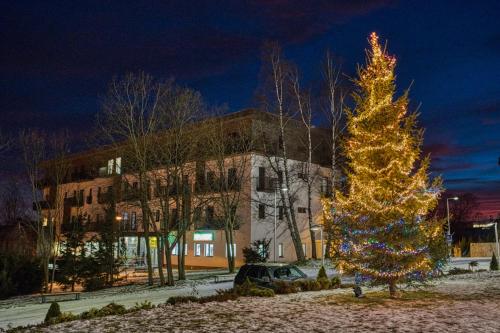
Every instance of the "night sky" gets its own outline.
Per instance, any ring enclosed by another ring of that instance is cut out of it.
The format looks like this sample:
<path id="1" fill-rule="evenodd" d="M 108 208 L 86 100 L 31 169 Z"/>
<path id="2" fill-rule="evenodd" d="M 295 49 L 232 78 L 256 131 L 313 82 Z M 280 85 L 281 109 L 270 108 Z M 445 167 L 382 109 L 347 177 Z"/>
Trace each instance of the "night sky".
<path id="1" fill-rule="evenodd" d="M 233 1 L 101 1 L 3 1 L 0 7 L 0 95 L 0 127 L 11 134 L 22 127 L 38 127 L 53 130 L 67 126 L 77 136 L 89 130 L 111 77 L 131 71 L 144 70 L 158 77 L 175 77 L 178 82 L 199 90 L 210 105 L 226 103 L 231 111 L 255 106 L 254 97 L 259 78 L 260 57 L 264 40 L 276 40 L 282 45 L 286 56 L 298 64 L 307 80 L 313 82 L 321 78 L 320 64 L 328 48 L 334 53 L 347 77 L 355 74 L 356 64 L 363 64 L 368 33 L 375 31 L 388 41 L 389 51 L 398 58 L 397 83 L 400 90 L 411 86 L 412 105 L 420 105 L 420 124 L 425 127 L 425 151 L 431 153 L 433 174 L 443 174 L 446 188 L 453 192 L 472 192 L 481 199 L 481 210 L 484 215 L 496 215 L 500 210 L 500 1 L 291 1 L 277 0 Z"/>

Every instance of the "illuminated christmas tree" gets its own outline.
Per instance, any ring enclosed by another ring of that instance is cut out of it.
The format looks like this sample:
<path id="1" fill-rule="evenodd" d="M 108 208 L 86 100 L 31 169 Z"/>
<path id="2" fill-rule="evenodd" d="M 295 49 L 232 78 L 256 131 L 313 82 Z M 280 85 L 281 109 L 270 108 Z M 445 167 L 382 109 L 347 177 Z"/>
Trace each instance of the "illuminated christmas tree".
<path id="1" fill-rule="evenodd" d="M 396 284 L 425 278 L 437 267 L 431 252 L 432 244 L 443 239 L 441 222 L 425 218 L 429 211 L 435 207 L 441 190 L 441 179 L 436 179 L 431 183 L 428 178 L 429 157 L 420 159 L 423 131 L 416 127 L 416 113 L 408 113 L 408 93 L 394 100 L 395 88 L 395 58 L 387 54 L 380 44 L 376 33 L 371 33 L 369 40 L 371 50 L 367 50 L 367 66 L 358 70 L 359 79 L 355 81 L 357 89 L 353 96 L 356 104 L 355 109 L 348 112 L 348 125 L 349 135 L 344 148 L 349 162 L 347 170 L 348 186 L 347 193 L 338 193 L 336 202 L 323 201 L 326 219 L 331 219 L 334 204 L 337 216 L 335 223 L 342 236 L 338 243 L 339 269 L 344 272 L 355 273 L 373 283 L 387 284 L 392 297 L 397 295 Z"/>

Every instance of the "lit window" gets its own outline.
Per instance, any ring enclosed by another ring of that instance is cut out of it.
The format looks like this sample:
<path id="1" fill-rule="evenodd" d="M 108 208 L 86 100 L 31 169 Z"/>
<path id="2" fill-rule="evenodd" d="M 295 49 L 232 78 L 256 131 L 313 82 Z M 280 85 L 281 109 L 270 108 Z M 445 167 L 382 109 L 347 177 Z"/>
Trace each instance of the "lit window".
<path id="1" fill-rule="evenodd" d="M 284 244 L 280 243 L 278 245 L 278 257 L 282 258 L 284 257 L 283 252 L 283 245 Z"/>
<path id="2" fill-rule="evenodd" d="M 108 160 L 107 169 L 107 174 L 109 175 L 113 174 L 114 160 L 115 159 L 110 159 L 112 160 Z"/>
<path id="3" fill-rule="evenodd" d="M 116 174 L 121 174 L 122 165 L 121 164 L 122 160 L 121 162 L 121 157 L 117 157 L 115 161 L 115 170 Z"/>
<path id="4" fill-rule="evenodd" d="M 233 242 L 232 247 L 226 244 L 226 250 L 225 254 L 226 258 L 228 255 L 228 251 L 227 251 L 229 247 L 229 250 L 232 256 L 235 257 L 236 255 L 236 244 L 234 243 Z M 231 249 L 232 248 L 232 251 Z"/>
<path id="5" fill-rule="evenodd" d="M 214 244 L 210 243 L 206 243 L 205 246 L 205 256 L 210 257 L 212 257 L 214 254 Z"/>
<path id="6" fill-rule="evenodd" d="M 172 255 L 177 256 L 178 254 L 178 252 L 179 244 L 177 243 L 172 250 Z"/>
<path id="7" fill-rule="evenodd" d="M 195 243 L 194 246 L 194 256 L 201 256 L 201 244 L 199 243 Z"/>
<path id="8" fill-rule="evenodd" d="M 302 244 L 303 252 L 303 253 L 306 258 L 307 254 L 307 248 L 306 244 Z"/>
<path id="9" fill-rule="evenodd" d="M 184 249 L 184 255 L 188 255 L 188 245 L 186 242 Z"/>

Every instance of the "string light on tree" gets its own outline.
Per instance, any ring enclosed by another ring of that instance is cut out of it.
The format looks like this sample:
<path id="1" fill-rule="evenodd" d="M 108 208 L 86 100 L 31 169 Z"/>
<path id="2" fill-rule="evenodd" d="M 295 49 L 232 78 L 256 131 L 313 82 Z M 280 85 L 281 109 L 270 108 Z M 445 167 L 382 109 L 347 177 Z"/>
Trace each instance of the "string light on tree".
<path id="1" fill-rule="evenodd" d="M 356 106 L 354 110 L 348 112 L 348 124 L 349 136 L 344 148 L 348 159 L 348 193 L 337 193 L 335 204 L 328 198 L 323 199 L 323 215 L 326 223 L 333 222 L 331 207 L 336 206 L 335 225 L 342 239 L 338 243 L 339 269 L 346 272 L 362 274 L 373 282 L 388 284 L 392 296 L 396 295 L 396 284 L 411 279 L 421 279 L 437 267 L 437 262 L 431 253 L 433 244 L 443 237 L 441 221 L 426 218 L 427 213 L 436 206 L 442 188 L 440 178 L 429 182 L 428 175 L 429 158 L 420 158 L 423 132 L 416 125 L 416 114 L 408 112 L 408 91 L 394 101 L 396 58 L 387 54 L 386 49 L 381 47 L 377 34 L 372 33 L 369 38 L 370 49 L 367 53 L 367 66 L 358 70 L 357 89 L 353 96 Z"/>

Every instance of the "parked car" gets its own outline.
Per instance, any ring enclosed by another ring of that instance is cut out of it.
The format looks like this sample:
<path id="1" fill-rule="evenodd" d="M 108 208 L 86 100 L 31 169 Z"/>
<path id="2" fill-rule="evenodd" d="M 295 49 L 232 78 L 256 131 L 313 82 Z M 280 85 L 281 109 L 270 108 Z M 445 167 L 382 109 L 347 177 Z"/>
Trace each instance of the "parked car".
<path id="1" fill-rule="evenodd" d="M 293 282 L 302 279 L 307 279 L 307 275 L 294 265 L 275 263 L 254 263 L 243 265 L 238 272 L 234 280 L 234 284 L 235 286 L 243 284 L 247 277 L 248 277 L 250 281 L 260 286 L 271 288 L 273 287 L 273 282 L 278 281 Z"/>

